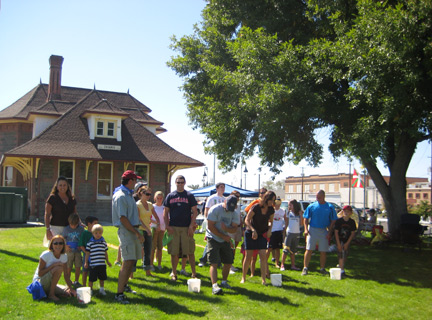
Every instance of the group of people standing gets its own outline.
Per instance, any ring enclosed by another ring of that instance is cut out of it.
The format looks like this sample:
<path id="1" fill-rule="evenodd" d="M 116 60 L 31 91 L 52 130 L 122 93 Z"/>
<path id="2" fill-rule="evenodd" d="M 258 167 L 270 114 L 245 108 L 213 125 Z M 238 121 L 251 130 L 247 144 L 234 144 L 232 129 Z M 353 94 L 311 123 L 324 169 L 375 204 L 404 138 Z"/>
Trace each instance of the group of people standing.
<path id="1" fill-rule="evenodd" d="M 260 198 L 251 203 L 244 211 L 248 214 L 242 219 L 238 202 L 241 194 L 237 191 L 224 198 L 225 184 L 219 182 L 216 186 L 216 194 L 207 199 L 205 210 L 207 244 L 199 264 L 201 266 L 209 262 L 213 294 L 221 294 L 223 288 L 231 289 L 227 280 L 229 273 L 238 270 L 232 266 L 237 245 L 242 239 L 244 230 L 242 273 L 241 283 L 246 282 L 246 276 L 250 267 L 253 275 L 256 258 L 260 257 L 261 280 L 264 286 L 269 275 L 267 260 L 273 252 L 275 265 L 283 271 L 286 257 L 291 256 L 291 270 L 301 270 L 295 266 L 295 255 L 300 235 L 300 227 L 304 223 L 307 242 L 302 275 L 307 275 L 312 252 L 316 247 L 320 252 L 320 272 L 326 275 L 325 264 L 329 237 L 334 228 L 337 218 L 334 208 L 325 201 L 325 194 L 322 190 L 317 193 L 317 201 L 309 206 L 302 217 L 299 203 L 294 200 L 289 203 L 289 214 L 280 208 L 281 202 L 273 191 L 268 191 L 264 188 L 260 189 Z M 172 281 L 177 281 L 177 267 L 180 259 L 188 258 L 193 278 L 197 277 L 195 265 L 195 244 L 194 235 L 196 228 L 197 202 L 194 196 L 184 188 L 186 181 L 184 177 L 180 175 L 175 178 L 176 189 L 165 197 L 159 190 L 154 196 L 155 204 L 149 201 L 152 194 L 150 187 L 136 181 L 141 178 L 133 170 L 128 170 L 123 173 L 120 186 L 115 189 L 112 200 L 112 223 L 118 228 L 119 250 L 122 262 L 119 273 L 115 301 L 124 304 L 129 303 L 124 292 L 134 292 L 128 285 L 128 280 L 136 269 L 137 261 L 143 259 L 143 265 L 147 275 L 151 276 L 155 254 L 160 270 L 162 254 L 162 240 L 165 230 L 171 239 L 168 244 L 168 253 L 171 258 L 172 271 L 170 277 Z M 50 240 L 49 249 L 41 255 L 34 279 L 41 282 L 50 299 L 57 300 L 56 294 L 76 295 L 74 288 L 78 284 L 80 264 L 76 254 L 80 249 L 85 252 L 84 263 L 84 272 L 90 271 L 89 286 L 98 279 L 101 281 L 101 292 L 104 296 L 103 283 L 106 278 L 106 264 L 111 265 L 108 259 L 106 243 L 102 236 L 103 230 L 94 217 L 86 217 L 85 241 L 74 231 L 81 223 L 76 212 L 76 202 L 66 178 L 59 176 L 46 203 L 45 217 L 46 229 L 46 238 Z M 349 233 L 349 239 L 336 237 L 343 264 L 353 233 Z M 223 263 L 221 286 L 217 281 L 217 267 Z M 68 287 L 61 288 L 57 284 L 62 274 Z M 70 274 L 75 262 L 75 283 L 71 283 Z M 93 254 L 98 259 L 98 268 L 91 264 Z M 75 240 L 68 241 L 69 234 L 75 234 Z M 283 253 L 281 262 L 279 252 L 283 247 Z M 342 224 L 345 229 L 347 224 L 352 229 L 351 223 Z M 72 232 L 63 233 L 68 227 Z M 66 251 L 75 253 L 66 256 Z M 86 280 L 83 273 L 84 286 Z M 349 212 L 345 215 L 349 218 Z"/>

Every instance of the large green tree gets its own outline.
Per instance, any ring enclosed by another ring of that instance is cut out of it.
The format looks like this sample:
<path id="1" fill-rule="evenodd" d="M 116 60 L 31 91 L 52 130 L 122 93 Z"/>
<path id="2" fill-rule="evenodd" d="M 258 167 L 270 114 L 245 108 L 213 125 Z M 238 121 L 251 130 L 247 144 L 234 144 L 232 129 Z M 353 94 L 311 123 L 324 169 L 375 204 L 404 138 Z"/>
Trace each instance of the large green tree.
<path id="1" fill-rule="evenodd" d="M 317 138 L 317 131 L 328 130 L 330 137 L 330 150 L 335 157 L 344 156 L 359 158 L 368 171 L 384 199 L 389 218 L 389 229 L 396 238 L 401 214 L 406 213 L 406 173 L 411 159 L 419 142 L 430 139 L 432 112 L 432 1 L 320 0 L 210 0 L 203 12 L 203 20 L 191 35 L 173 39 L 172 46 L 179 54 L 168 63 L 184 80 L 182 88 L 185 94 L 190 122 L 206 136 L 206 151 L 217 153 L 223 167 L 230 168 L 256 153 L 260 156 L 263 165 L 267 165 L 276 173 L 286 160 L 296 163 L 304 159 L 311 165 L 318 166 L 322 157 L 322 148 Z M 384 162 L 389 171 L 390 178 L 387 182 L 377 167 L 378 157 Z"/>

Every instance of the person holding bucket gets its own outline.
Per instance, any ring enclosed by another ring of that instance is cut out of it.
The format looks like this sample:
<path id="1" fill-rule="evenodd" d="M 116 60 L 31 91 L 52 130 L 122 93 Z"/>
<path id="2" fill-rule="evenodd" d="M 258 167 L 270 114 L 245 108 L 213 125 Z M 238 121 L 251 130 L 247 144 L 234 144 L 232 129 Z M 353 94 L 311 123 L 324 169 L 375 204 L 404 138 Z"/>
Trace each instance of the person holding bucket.
<path id="1" fill-rule="evenodd" d="M 222 289 L 218 286 L 217 279 L 217 269 L 219 262 L 223 263 L 221 288 L 231 289 L 231 286 L 226 282 L 233 262 L 233 252 L 231 246 L 231 236 L 227 233 L 234 233 L 237 229 L 240 223 L 240 216 L 236 209 L 238 198 L 234 195 L 230 195 L 223 203 L 213 206 L 209 211 L 207 222 L 208 224 L 206 233 L 208 249 L 208 260 L 210 263 L 210 274 L 212 285 L 212 293 L 217 295 L 222 293 Z"/>
<path id="2" fill-rule="evenodd" d="M 345 278 L 346 276 L 344 268 L 348 254 L 349 247 L 352 240 L 355 236 L 356 230 L 356 225 L 354 220 L 349 217 L 352 215 L 352 207 L 348 205 L 343 207 L 343 213 L 342 217 L 336 220 L 335 227 L 335 237 L 338 250 L 339 266 L 341 269 L 341 277 Z"/>

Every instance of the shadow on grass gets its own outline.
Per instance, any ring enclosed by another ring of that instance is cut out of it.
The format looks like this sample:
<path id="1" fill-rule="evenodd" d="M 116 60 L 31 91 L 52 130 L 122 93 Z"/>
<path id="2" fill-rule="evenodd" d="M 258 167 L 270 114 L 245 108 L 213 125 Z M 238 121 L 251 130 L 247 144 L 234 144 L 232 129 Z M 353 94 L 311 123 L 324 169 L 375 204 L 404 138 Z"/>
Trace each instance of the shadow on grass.
<path id="1" fill-rule="evenodd" d="M 39 263 L 39 259 L 37 258 L 32 257 L 21 254 L 20 254 L 13 252 L 1 249 L 0 248 L 0 253 L 10 256 L 18 257 L 19 258 L 29 260 L 33 262 Z"/>
<path id="2" fill-rule="evenodd" d="M 149 306 L 153 308 L 158 309 L 162 312 L 169 315 L 182 314 L 199 317 L 204 317 L 207 313 L 207 311 L 194 311 L 185 306 L 180 304 L 173 300 L 165 297 L 160 297 L 156 298 L 148 297 L 139 298 L 136 296 L 129 295 L 128 300 L 132 303 L 141 303 Z"/>
<path id="3" fill-rule="evenodd" d="M 432 279 L 430 276 L 430 266 L 432 263 L 432 250 L 425 248 L 421 252 L 417 250 L 408 252 L 404 252 L 402 246 L 395 244 L 389 244 L 389 246 L 384 248 L 377 248 L 366 246 L 353 246 L 348 257 L 346 267 L 348 278 L 355 280 L 375 281 L 381 284 L 393 284 L 418 288 L 428 288 L 432 287 Z M 329 260 L 337 262 L 333 255 L 329 253 Z"/>

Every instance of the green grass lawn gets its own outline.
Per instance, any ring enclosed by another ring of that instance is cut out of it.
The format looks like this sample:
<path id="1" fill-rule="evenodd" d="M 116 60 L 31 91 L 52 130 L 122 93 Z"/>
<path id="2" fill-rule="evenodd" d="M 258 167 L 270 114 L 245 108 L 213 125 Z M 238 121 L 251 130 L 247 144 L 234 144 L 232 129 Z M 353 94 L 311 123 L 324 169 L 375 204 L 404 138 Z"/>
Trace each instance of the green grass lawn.
<path id="1" fill-rule="evenodd" d="M 283 287 L 261 286 L 258 263 L 255 277 L 249 278 L 246 284 L 240 284 L 240 272 L 228 277 L 233 290 L 225 290 L 222 296 L 212 296 L 208 267 L 197 268 L 202 283 L 200 293 L 187 292 L 187 277 L 179 275 L 179 279 L 175 284 L 169 280 L 170 265 L 168 253 L 164 252 L 163 260 L 164 272 L 154 272 L 155 277 L 147 278 L 144 271 L 138 270 L 129 284 L 137 291 L 136 295 L 128 294 L 131 305 L 121 305 L 114 302 L 119 267 L 108 268 L 108 279 L 105 283 L 107 297 L 93 296 L 90 304 L 84 305 L 78 304 L 75 298 L 63 298 L 57 304 L 46 300 L 34 301 L 25 288 L 30 284 L 41 253 L 45 248 L 41 245 L 45 228 L 20 228 L 0 231 L 0 319 L 49 319 L 53 318 L 76 319 L 185 319 L 202 317 L 212 319 L 348 319 L 430 319 L 432 315 L 432 247 L 425 247 L 420 253 L 417 249 L 404 252 L 396 244 L 383 249 L 372 248 L 368 246 L 353 246 L 346 270 L 350 277 L 339 282 L 318 274 L 319 254 L 312 256 L 310 275 L 302 277 L 299 271 L 283 271 Z M 104 238 L 111 244 L 118 245 L 116 229 L 112 227 L 105 227 Z M 336 254 L 328 254 L 327 267 L 334 267 L 337 263 Z M 203 235 L 197 233 L 195 237 L 198 245 L 204 245 Z M 117 250 L 109 248 L 110 262 L 114 262 Z M 302 265 L 303 253 L 303 249 L 297 256 L 298 267 Z M 196 260 L 201 256 L 203 248 L 196 246 Z M 240 267 L 241 255 L 239 250 L 234 264 Z M 281 272 L 270 262 L 270 273 Z"/>

